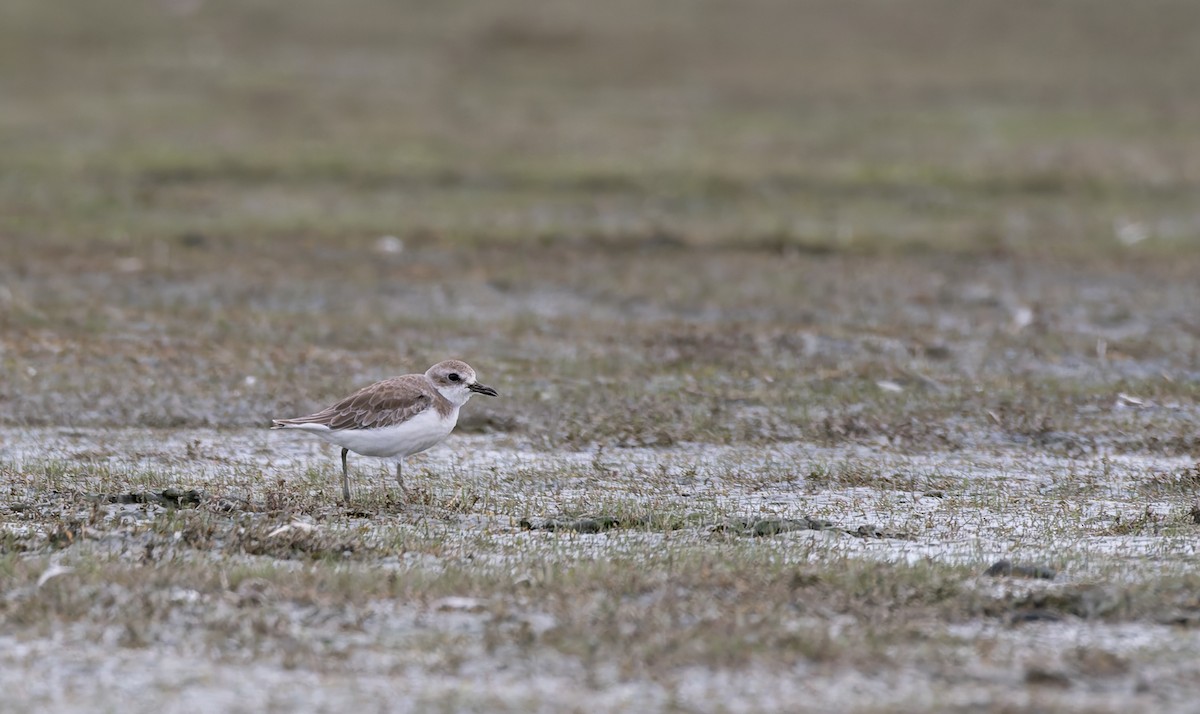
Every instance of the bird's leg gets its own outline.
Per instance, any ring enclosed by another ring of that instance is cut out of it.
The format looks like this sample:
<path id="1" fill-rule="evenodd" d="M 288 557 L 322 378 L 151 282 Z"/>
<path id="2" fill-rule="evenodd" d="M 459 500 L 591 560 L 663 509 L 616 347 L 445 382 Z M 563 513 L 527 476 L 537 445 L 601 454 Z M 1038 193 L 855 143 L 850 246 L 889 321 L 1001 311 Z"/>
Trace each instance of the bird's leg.
<path id="1" fill-rule="evenodd" d="M 343 476 L 342 482 L 344 502 L 349 505 L 350 495 L 348 484 L 348 469 L 347 462 L 348 448 L 342 448 L 341 453 L 341 457 Z"/>
<path id="2" fill-rule="evenodd" d="M 402 494 L 406 493 L 405 492 L 404 484 L 402 474 L 402 461 L 397 460 L 396 465 L 396 478 Z"/>

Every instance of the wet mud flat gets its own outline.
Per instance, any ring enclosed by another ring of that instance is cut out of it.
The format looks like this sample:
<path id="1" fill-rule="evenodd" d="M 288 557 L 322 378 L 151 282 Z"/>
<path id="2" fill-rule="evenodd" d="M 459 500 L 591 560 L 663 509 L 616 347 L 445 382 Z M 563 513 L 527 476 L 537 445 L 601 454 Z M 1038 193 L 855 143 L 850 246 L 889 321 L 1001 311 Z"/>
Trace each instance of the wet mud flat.
<path id="1" fill-rule="evenodd" d="M 1200 666 L 1195 461 L 1187 457 L 1031 455 L 1017 448 L 970 452 L 897 453 L 874 446 L 683 446 L 540 453 L 507 436 L 459 435 L 410 463 L 410 491 L 401 499 L 385 465 L 363 458 L 354 471 L 352 504 L 337 503 L 336 452 L 322 444 L 260 430 L 8 429 L 0 433 L 6 493 L 0 515 L 4 570 L 4 707 L 82 711 L 108 707 L 318 711 L 352 706 L 551 711 L 691 708 L 747 711 L 765 706 L 866 710 L 940 710 L 996 704 L 1083 711 L 1186 710 Z"/>
<path id="2" fill-rule="evenodd" d="M 644 235 L 525 248 L 415 238 L 397 255 L 360 236 L 331 255 L 319 235 L 294 239 L 176 241 L 161 255 L 151 242 L 85 252 L 27 240 L 18 270 L 3 272 L 10 310 L 3 314 L 0 450 L 0 683 L 13 710 L 323 711 L 352 708 L 497 711 L 756 710 L 767 707 L 844 711 L 944 710 L 1188 711 L 1197 694 L 1197 495 L 1200 491 L 1195 256 L 1115 253 L 1098 256 L 815 252 L 790 245 L 681 244 Z M 468 357 L 503 397 L 467 406 L 455 435 L 407 464 L 408 494 L 397 493 L 389 467 L 354 458 L 353 503 L 338 504 L 338 453 L 313 439 L 268 432 L 269 417 L 310 412 L 364 383 L 448 356 Z"/>

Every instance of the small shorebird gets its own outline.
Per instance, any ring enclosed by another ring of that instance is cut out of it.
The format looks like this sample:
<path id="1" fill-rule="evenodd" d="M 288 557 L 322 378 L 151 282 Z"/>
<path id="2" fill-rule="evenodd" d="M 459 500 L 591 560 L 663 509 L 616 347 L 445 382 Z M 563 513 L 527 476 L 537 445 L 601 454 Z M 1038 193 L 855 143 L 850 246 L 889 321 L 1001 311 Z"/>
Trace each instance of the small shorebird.
<path id="1" fill-rule="evenodd" d="M 343 498 L 349 503 L 347 455 L 350 450 L 360 455 L 396 459 L 396 479 L 403 491 L 402 458 L 425 450 L 442 441 L 455 428 L 460 409 L 474 393 L 497 396 L 496 390 L 478 383 L 475 371 L 462 360 L 447 360 L 434 365 L 423 374 L 409 374 L 386 379 L 368 386 L 316 413 L 298 418 L 273 420 L 272 429 L 298 429 L 311 433 L 341 447 Z"/>

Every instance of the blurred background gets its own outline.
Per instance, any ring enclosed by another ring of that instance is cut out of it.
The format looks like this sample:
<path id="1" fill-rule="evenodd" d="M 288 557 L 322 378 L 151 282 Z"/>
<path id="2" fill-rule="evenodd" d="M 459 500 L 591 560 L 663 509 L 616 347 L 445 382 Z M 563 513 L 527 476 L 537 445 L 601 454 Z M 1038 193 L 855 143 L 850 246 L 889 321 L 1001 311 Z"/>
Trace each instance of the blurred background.
<path id="1" fill-rule="evenodd" d="M 468 2 L 145 0 L 139 2 L 5 0 L 0 14 L 0 420 L 18 425 L 253 426 L 316 406 L 365 382 L 459 356 L 508 397 L 479 407 L 463 427 L 504 433 L 538 447 L 800 439 L 940 446 L 1022 438 L 1054 448 L 1087 449 L 1099 438 L 1144 449 L 1146 433 L 1078 416 L 1080 406 L 1110 403 L 1117 392 L 1194 404 L 1199 332 L 1196 247 L 1200 230 L 1200 5 L 1182 0 L 840 1 Z M 1156 450 L 1195 452 L 1195 417 L 1146 417 Z"/>

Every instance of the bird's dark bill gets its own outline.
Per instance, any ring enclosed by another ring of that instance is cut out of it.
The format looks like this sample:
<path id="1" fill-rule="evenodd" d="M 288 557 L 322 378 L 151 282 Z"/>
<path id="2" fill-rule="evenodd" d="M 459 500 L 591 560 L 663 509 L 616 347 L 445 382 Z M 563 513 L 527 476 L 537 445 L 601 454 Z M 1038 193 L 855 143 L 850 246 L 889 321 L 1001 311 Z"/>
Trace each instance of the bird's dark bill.
<path id="1" fill-rule="evenodd" d="M 468 389 L 472 392 L 478 393 L 494 397 L 499 396 L 496 390 L 490 387 L 476 383 L 468 386 Z"/>

